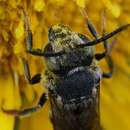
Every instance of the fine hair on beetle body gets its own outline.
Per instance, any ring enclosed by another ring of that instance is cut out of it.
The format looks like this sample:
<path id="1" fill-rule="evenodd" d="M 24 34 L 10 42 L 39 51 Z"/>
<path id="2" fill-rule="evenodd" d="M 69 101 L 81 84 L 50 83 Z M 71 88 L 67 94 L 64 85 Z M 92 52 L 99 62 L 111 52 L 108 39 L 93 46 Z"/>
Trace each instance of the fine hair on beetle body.
<path id="1" fill-rule="evenodd" d="M 43 74 L 45 79 L 44 88 L 48 92 L 42 94 L 36 107 L 31 108 L 20 111 L 2 110 L 9 114 L 14 113 L 18 116 L 22 116 L 29 115 L 38 110 L 42 107 L 48 99 L 51 105 L 50 116 L 51 121 L 55 130 L 101 130 L 99 113 L 100 88 L 100 78 L 108 78 L 112 77 L 114 71 L 114 67 L 112 59 L 109 55 L 116 41 L 116 37 L 115 36 L 109 46 L 108 39 L 112 37 L 116 34 L 126 29 L 130 25 L 128 24 L 123 26 L 108 34 L 106 34 L 105 27 L 105 10 L 104 13 L 102 22 L 103 24 L 103 34 L 101 38 L 99 38 L 98 34 L 95 28 L 89 19 L 84 9 L 80 8 L 87 22 L 88 28 L 95 40 L 91 41 L 88 37 L 82 34 L 74 32 L 66 26 L 61 24 L 55 24 L 50 27 L 48 36 L 49 40 L 48 44 L 45 46 L 44 50 L 36 49 L 33 48 L 32 38 L 32 34 L 28 18 L 26 12 L 23 10 L 25 18 L 25 22 L 27 29 L 28 34 L 27 39 L 27 50 L 26 52 L 32 55 L 39 56 L 43 56 L 47 67 Z M 41 74 L 37 74 L 31 77 L 28 63 L 25 58 L 21 56 L 24 66 L 26 80 L 31 84 L 35 84 L 40 82 L 41 78 Z M 109 73 L 103 72 L 99 67 L 97 62 L 104 58 L 105 58 L 109 68 L 110 72 Z M 93 47 L 97 44 L 101 43 L 102 41 L 104 46 L 105 50 L 104 52 L 95 54 Z"/>

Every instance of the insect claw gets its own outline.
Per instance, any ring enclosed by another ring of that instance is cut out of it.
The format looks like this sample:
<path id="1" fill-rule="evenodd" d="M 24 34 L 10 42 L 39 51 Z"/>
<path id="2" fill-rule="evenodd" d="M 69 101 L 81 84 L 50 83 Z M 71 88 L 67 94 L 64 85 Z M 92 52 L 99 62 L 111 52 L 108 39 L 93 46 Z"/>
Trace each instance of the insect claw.
<path id="1" fill-rule="evenodd" d="M 15 110 L 6 110 L 2 108 L 2 111 L 7 114 L 10 115 L 18 116 L 19 115 L 19 111 L 14 109 Z"/>

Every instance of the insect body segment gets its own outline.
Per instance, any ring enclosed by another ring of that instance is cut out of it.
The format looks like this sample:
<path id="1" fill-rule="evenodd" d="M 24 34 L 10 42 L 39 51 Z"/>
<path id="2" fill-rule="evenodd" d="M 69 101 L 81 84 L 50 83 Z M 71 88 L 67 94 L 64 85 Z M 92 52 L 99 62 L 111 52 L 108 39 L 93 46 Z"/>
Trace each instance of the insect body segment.
<path id="1" fill-rule="evenodd" d="M 94 74 L 90 71 L 92 70 L 88 70 L 83 67 L 79 67 L 74 69 L 78 69 L 76 70 L 71 70 L 74 72 L 69 73 L 68 76 L 67 75 L 64 81 L 63 79 L 60 83 L 58 79 L 56 82 L 56 88 L 55 88 L 57 93 L 61 96 L 61 100 L 62 99 L 64 104 L 79 103 L 84 100 L 87 99 L 91 99 L 92 97 L 92 88 L 94 88 L 94 85 L 96 81 L 95 82 Z M 98 83 L 99 85 L 99 82 Z"/>

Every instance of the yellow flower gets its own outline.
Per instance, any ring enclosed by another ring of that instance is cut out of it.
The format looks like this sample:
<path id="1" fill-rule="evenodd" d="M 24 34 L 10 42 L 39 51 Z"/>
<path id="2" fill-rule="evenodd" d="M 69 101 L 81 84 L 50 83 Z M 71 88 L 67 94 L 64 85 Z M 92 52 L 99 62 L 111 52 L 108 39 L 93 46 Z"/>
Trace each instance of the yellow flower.
<path id="1" fill-rule="evenodd" d="M 78 6 L 82 7 L 83 9 L 85 6 L 84 0 L 76 0 Z"/>
<path id="2" fill-rule="evenodd" d="M 11 0 L 7 1 L 5 0 L 1 0 L 0 3 L 0 130 L 13 130 L 14 126 L 18 125 L 18 130 L 52 130 L 52 126 L 49 119 L 49 111 L 50 107 L 48 102 L 41 110 L 29 117 L 19 119 L 18 123 L 13 115 L 9 115 L 3 112 L 2 109 L 13 110 L 20 110 L 25 108 L 29 108 L 36 105 L 40 96 L 43 91 L 42 89 L 43 85 L 42 83 L 32 86 L 28 84 L 25 78 L 24 74 L 23 65 L 19 55 L 24 55 L 28 61 L 31 69 L 31 76 L 45 69 L 45 66 L 42 59 L 25 53 L 26 48 L 27 32 L 24 23 L 24 17 L 21 8 L 22 6 L 25 9 L 29 18 L 31 28 L 33 35 L 33 40 L 34 48 L 43 48 L 48 42 L 48 31 L 52 24 L 60 23 L 69 26 L 73 31 L 82 33 L 92 38 L 87 28 L 86 22 L 83 16 L 80 11 L 80 7 L 84 8 L 87 12 L 89 18 L 95 26 L 100 35 L 102 35 L 102 25 L 101 21 L 104 8 L 106 8 L 106 28 L 107 32 L 111 32 L 118 27 L 125 24 L 130 23 L 130 7 L 129 9 L 130 1 L 128 0 L 114 0 L 116 1 L 108 0 L 93 0 L 45 0 L 35 0 L 29 1 Z M 107 130 L 130 130 L 130 124 L 129 126 L 130 116 L 130 95 L 129 97 L 130 87 L 130 46 L 129 44 L 130 40 L 129 36 L 130 34 L 129 28 L 118 35 L 118 40 L 116 45 L 111 54 L 113 60 L 115 65 L 115 73 L 112 79 L 102 79 L 101 90 L 101 103 L 100 107 L 101 113 L 101 122 L 103 127 Z M 104 71 L 109 70 L 104 59 L 100 64 Z M 103 45 L 101 44 L 96 46 L 96 52 L 103 52 Z"/>
<path id="3" fill-rule="evenodd" d="M 45 6 L 45 4 L 43 0 L 39 0 L 35 1 L 34 5 L 34 9 L 39 12 L 43 11 L 43 9 Z"/>

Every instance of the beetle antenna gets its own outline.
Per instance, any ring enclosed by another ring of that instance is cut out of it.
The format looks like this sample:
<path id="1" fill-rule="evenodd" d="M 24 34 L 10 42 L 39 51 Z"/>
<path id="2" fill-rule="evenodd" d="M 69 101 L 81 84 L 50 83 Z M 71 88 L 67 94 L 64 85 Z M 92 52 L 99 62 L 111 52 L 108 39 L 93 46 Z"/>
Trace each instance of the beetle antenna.
<path id="1" fill-rule="evenodd" d="M 50 52 L 46 52 L 35 50 L 31 49 L 33 50 L 27 50 L 26 52 L 31 54 L 34 55 L 39 56 L 50 57 L 54 57 L 62 55 L 66 52 L 64 51 L 62 51 L 54 53 Z"/>
<path id="2" fill-rule="evenodd" d="M 86 46 L 92 46 L 104 41 L 110 38 L 116 34 L 124 30 L 130 26 L 130 24 L 127 24 L 123 26 L 108 34 L 98 39 L 85 43 L 86 44 L 77 45 L 76 48 L 82 48 Z M 62 51 L 54 53 L 50 52 L 52 53 L 47 52 L 49 53 L 46 52 L 46 53 L 42 51 L 35 50 L 31 49 L 32 50 L 27 50 L 27 53 L 31 53 L 30 54 L 38 56 L 51 57 L 59 56 L 65 53 L 65 51 Z"/>
<path id="3" fill-rule="evenodd" d="M 79 45 L 75 46 L 78 48 L 82 48 L 86 46 L 92 46 L 104 41 L 110 38 L 120 32 L 124 30 L 130 26 L 130 24 L 127 24 L 123 26 L 108 34 L 98 39 L 88 42 L 84 44 Z"/>
<path id="4" fill-rule="evenodd" d="M 86 46 L 92 46 L 104 41 L 110 38 L 116 34 L 124 30 L 130 26 L 130 24 L 127 24 L 123 26 L 108 34 L 100 38 L 93 41 L 88 42 L 85 44 L 77 45 L 76 48 L 82 48 Z M 51 57 L 59 56 L 65 53 L 65 51 L 62 51 L 54 53 L 50 52 L 52 53 L 47 52 L 49 53 L 46 52 L 46 53 L 42 51 L 35 50 L 31 49 L 32 50 L 27 50 L 27 53 L 31 53 L 30 54 L 38 56 Z"/>

